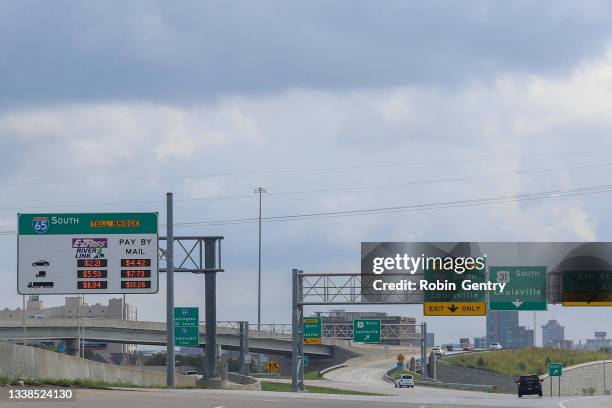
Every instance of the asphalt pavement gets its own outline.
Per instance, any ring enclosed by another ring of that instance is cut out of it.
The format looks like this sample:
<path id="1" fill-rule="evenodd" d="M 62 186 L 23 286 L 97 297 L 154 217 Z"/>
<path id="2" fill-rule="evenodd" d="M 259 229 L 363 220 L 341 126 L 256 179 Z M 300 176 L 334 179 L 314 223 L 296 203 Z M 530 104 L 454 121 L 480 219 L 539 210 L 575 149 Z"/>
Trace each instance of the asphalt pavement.
<path id="1" fill-rule="evenodd" d="M 421 408 L 541 408 L 603 408 L 612 406 L 612 399 L 608 397 L 581 397 L 560 399 L 556 398 L 519 398 L 511 396 L 496 398 L 488 398 L 492 394 L 484 394 L 480 397 L 464 397 L 454 401 L 448 393 L 439 398 L 439 393 L 435 390 L 429 393 L 427 401 L 422 397 L 412 399 L 409 395 L 379 397 L 338 395 L 244 391 L 198 390 L 78 390 L 76 401 L 63 403 L 25 402 L 8 403 L 0 402 L 1 407 L 14 408 L 38 408 L 42 406 L 59 407 L 105 408 L 116 407 L 141 408 L 166 408 L 170 407 L 191 408 L 279 408 L 283 407 L 296 408 L 376 408 L 384 407 Z"/>

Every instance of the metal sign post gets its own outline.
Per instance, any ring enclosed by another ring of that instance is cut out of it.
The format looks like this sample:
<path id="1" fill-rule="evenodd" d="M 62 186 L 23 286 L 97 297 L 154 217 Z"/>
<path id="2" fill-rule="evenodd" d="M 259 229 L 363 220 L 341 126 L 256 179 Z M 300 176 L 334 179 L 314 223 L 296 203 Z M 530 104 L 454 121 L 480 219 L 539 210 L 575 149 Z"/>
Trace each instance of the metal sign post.
<path id="1" fill-rule="evenodd" d="M 165 256 L 167 265 L 166 270 L 167 274 L 166 279 L 167 302 L 166 315 L 167 322 L 166 327 L 166 356 L 167 386 L 171 387 L 175 387 L 175 354 L 174 339 L 175 335 L 174 330 L 174 258 L 173 247 L 174 243 L 173 228 L 173 193 L 169 192 L 167 195 L 166 212 L 167 218 L 167 235 Z"/>

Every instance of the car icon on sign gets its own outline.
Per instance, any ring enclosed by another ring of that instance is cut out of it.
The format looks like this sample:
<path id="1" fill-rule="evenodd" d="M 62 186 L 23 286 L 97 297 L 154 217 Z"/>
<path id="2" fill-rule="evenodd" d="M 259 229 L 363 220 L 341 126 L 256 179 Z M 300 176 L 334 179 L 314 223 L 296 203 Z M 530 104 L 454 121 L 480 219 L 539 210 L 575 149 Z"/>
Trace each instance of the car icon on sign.
<path id="1" fill-rule="evenodd" d="M 50 264 L 48 261 L 44 260 L 40 260 L 32 263 L 32 266 L 37 267 L 46 267 L 50 265 Z"/>

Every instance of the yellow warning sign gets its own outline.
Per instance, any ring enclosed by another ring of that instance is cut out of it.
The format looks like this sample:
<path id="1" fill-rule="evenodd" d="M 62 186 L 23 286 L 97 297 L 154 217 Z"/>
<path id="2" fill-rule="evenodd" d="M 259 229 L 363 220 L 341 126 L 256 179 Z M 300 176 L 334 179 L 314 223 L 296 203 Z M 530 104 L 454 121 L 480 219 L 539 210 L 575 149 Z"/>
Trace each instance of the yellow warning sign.
<path id="1" fill-rule="evenodd" d="M 275 373 L 278 371 L 279 365 L 276 361 L 272 360 L 264 365 L 266 369 L 269 373 Z"/>
<path id="2" fill-rule="evenodd" d="M 563 301 L 562 304 L 564 306 L 612 306 L 612 302 L 610 301 L 599 301 L 585 302 L 567 301 Z"/>
<path id="3" fill-rule="evenodd" d="M 562 293 L 562 302 L 563 306 L 612 306 L 612 293 Z"/>
<path id="4" fill-rule="evenodd" d="M 403 362 L 405 360 L 405 356 L 402 354 L 398 354 L 396 358 L 398 360 L 396 361 Z"/>
<path id="5" fill-rule="evenodd" d="M 304 338 L 304 344 L 322 344 L 322 341 L 320 337 L 318 338 Z"/>
<path id="6" fill-rule="evenodd" d="M 424 316 L 482 316 L 486 315 L 486 302 L 426 302 L 423 304 Z"/>

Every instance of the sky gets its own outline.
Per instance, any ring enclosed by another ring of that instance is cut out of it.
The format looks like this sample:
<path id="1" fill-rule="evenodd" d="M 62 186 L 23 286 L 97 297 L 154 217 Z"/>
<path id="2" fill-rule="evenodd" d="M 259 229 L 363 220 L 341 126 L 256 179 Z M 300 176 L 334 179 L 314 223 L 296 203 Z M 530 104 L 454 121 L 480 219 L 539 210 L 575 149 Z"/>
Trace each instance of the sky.
<path id="1" fill-rule="evenodd" d="M 21 212 L 86 212 L 157 211 L 165 218 L 165 192 L 175 193 L 175 222 L 203 222 L 192 227 L 178 226 L 174 234 L 223 235 L 223 273 L 218 276 L 218 320 L 257 320 L 257 223 L 204 225 L 208 222 L 257 217 L 259 203 L 252 189 L 264 186 L 263 217 L 440 203 L 610 185 L 612 142 L 612 5 L 605 1 L 322 1 L 298 2 L 276 1 L 17 1 L 0 1 L 0 152 L 0 308 L 21 306 L 21 297 L 16 292 L 16 213 Z M 263 322 L 290 323 L 290 272 L 293 267 L 309 272 L 359 272 L 361 241 L 611 241 L 610 192 L 592 194 L 488 204 L 453 206 L 379 214 L 262 223 Z M 566 337 L 576 340 L 592 337 L 593 331 L 612 331 L 608 309 L 552 307 L 537 314 L 537 326 L 553 316 L 566 326 Z M 431 318 L 425 319 L 441 343 L 485 334 L 484 318 Z M 140 320 L 165 321 L 165 286 L 163 277 L 158 295 L 128 295 L 128 301 L 138 306 Z M 177 306 L 204 305 L 202 276 L 176 276 L 175 297 Z M 382 311 L 424 319 L 419 305 L 332 308 Z M 63 304 L 63 296 L 42 297 L 48 306 Z M 534 315 L 525 312 L 520 322 L 532 328 Z M 105 302 L 108 296 L 88 296 L 87 301 Z M 305 314 L 329 309 L 308 307 Z"/>

